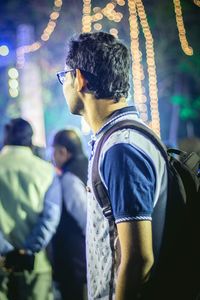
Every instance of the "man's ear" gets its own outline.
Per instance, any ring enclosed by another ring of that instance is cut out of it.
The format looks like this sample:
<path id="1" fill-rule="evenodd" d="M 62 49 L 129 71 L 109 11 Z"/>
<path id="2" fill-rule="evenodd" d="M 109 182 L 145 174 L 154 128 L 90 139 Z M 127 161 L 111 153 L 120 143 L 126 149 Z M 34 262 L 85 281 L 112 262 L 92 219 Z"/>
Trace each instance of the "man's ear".
<path id="1" fill-rule="evenodd" d="M 77 86 L 77 90 L 80 92 L 85 88 L 87 83 L 85 78 L 79 69 L 76 69 Z"/>

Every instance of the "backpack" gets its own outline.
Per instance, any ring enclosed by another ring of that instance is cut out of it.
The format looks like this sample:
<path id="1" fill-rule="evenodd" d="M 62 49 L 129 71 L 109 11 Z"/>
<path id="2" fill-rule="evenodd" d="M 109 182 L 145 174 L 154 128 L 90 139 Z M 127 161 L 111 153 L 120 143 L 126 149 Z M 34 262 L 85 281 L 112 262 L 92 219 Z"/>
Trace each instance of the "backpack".
<path id="1" fill-rule="evenodd" d="M 133 129 L 139 132 L 151 141 L 160 152 L 166 163 L 168 176 L 168 185 L 167 204 L 157 210 L 165 208 L 165 223 L 161 249 L 157 265 L 152 270 L 150 278 L 148 282 L 144 287 L 139 299 L 158 300 L 173 300 L 183 299 L 187 300 L 200 299 L 200 275 L 200 157 L 195 153 L 188 153 L 175 149 L 166 149 L 158 137 L 146 126 L 134 120 L 124 120 L 118 122 L 105 132 L 99 141 L 94 156 L 92 170 L 92 185 L 94 194 L 102 210 L 103 214 L 108 220 L 111 228 L 114 223 L 112 214 L 112 210 L 107 191 L 101 180 L 98 167 L 101 150 L 104 144 L 114 131 L 125 129 Z"/>

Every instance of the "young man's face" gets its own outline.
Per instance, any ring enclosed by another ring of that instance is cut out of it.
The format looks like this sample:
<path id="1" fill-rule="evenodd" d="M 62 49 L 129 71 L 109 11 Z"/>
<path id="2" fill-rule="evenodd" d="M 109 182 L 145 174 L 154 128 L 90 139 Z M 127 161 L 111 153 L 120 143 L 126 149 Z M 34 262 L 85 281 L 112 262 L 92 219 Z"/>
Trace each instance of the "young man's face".
<path id="1" fill-rule="evenodd" d="M 63 84 L 63 92 L 67 103 L 71 113 L 77 115 L 81 115 L 81 111 L 83 110 L 83 104 L 81 99 L 77 90 L 77 84 L 75 76 L 74 78 L 71 72 L 70 72 L 66 74 L 65 80 Z"/>

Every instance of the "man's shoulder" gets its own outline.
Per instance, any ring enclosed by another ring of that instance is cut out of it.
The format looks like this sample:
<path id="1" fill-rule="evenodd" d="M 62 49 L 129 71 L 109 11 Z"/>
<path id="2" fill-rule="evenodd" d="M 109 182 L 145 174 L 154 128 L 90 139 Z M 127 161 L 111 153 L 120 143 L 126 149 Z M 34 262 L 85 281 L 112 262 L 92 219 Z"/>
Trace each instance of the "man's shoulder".
<path id="1" fill-rule="evenodd" d="M 123 149 L 127 144 L 131 145 L 133 147 L 138 150 L 144 152 L 148 157 L 152 151 L 153 153 L 154 151 L 154 156 L 152 157 L 157 156 L 162 157 L 160 152 L 156 146 L 152 139 L 146 136 L 137 130 L 131 128 L 128 128 L 124 129 L 119 129 L 113 132 L 108 138 L 104 144 L 102 148 L 101 152 L 104 153 L 113 146 L 117 144 L 119 145 L 119 148 Z"/>
<path id="2" fill-rule="evenodd" d="M 148 146 L 151 145 L 154 147 L 155 147 L 151 140 L 146 137 L 136 130 L 127 128 L 128 129 L 120 129 L 112 133 L 110 136 L 104 144 L 102 148 L 102 152 L 105 152 L 115 145 L 118 145 L 118 149 L 122 148 L 121 149 L 123 150 L 127 145 L 131 145 L 133 147 L 137 149 L 141 148 L 145 151 L 144 152 L 148 151 Z"/>
<path id="3" fill-rule="evenodd" d="M 38 165 L 44 168 L 49 169 L 49 171 L 52 171 L 53 169 L 53 167 L 51 163 L 43 159 L 42 159 L 39 157 L 35 155 L 33 155 L 31 159 L 32 159 L 32 161 L 36 163 Z"/>

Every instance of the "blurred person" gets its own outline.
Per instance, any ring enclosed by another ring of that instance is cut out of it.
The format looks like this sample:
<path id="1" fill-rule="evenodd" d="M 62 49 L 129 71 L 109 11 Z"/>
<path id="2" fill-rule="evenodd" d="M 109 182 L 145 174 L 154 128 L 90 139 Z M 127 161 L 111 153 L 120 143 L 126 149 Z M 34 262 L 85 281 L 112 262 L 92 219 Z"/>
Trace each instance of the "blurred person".
<path id="1" fill-rule="evenodd" d="M 45 248 L 53 235 L 59 222 L 61 209 L 61 191 L 59 179 L 55 174 L 53 166 L 33 154 L 31 148 L 33 131 L 31 126 L 28 122 L 21 118 L 11 119 L 9 124 L 5 125 L 4 138 L 4 146 L 0 154 L 0 257 L 0 300 L 25 300 L 29 299 L 40 300 L 52 299 L 52 275 L 51 266 Z"/>
<path id="2" fill-rule="evenodd" d="M 100 155 L 99 171 L 103 184 L 108 192 L 113 220 L 108 221 L 94 194 L 93 187 L 92 167 L 96 149 L 102 136 L 117 123 L 123 120 L 134 120 L 142 123 L 134 106 L 127 106 L 126 98 L 128 97 L 129 86 L 130 58 L 129 52 L 125 45 L 110 34 L 103 32 L 83 33 L 71 40 L 67 53 L 65 70 L 57 74 L 60 82 L 63 86 L 63 92 L 70 110 L 73 114 L 82 115 L 90 126 L 94 134 L 91 143 L 92 150 L 89 164 L 88 183 L 87 228 L 86 241 L 87 263 L 88 295 L 90 300 L 109 300 L 114 299 L 119 300 L 140 299 L 140 293 L 150 277 L 151 272 L 158 260 L 165 220 L 165 207 L 155 215 L 155 208 L 157 203 L 166 203 L 167 195 L 167 170 L 165 161 L 153 143 L 138 131 L 127 128 L 113 133 L 108 139 L 104 145 Z M 115 233 L 118 237 L 118 243 L 114 244 Z M 119 264 L 115 264 L 117 255 Z"/>
<path id="3" fill-rule="evenodd" d="M 60 178 L 61 182 L 63 203 L 61 218 L 58 228 L 52 242 L 54 266 L 55 280 L 61 293 L 63 300 L 83 300 L 84 289 L 86 282 L 85 232 L 86 228 L 86 191 L 87 171 L 88 161 L 83 151 L 80 135 L 74 129 L 66 129 L 58 132 L 55 136 L 53 141 L 54 153 L 54 159 L 56 166 L 60 169 L 62 174 Z"/>

